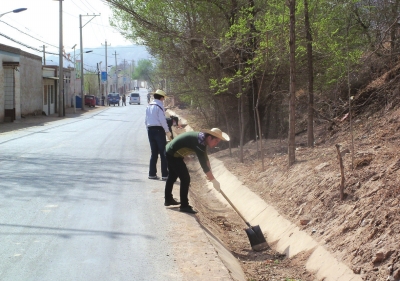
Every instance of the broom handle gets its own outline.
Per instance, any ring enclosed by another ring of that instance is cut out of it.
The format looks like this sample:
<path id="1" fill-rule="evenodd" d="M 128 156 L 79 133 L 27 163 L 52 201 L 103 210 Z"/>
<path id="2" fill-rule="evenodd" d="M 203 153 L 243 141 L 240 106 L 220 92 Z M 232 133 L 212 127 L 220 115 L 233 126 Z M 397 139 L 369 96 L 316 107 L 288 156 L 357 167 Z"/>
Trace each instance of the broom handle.
<path id="1" fill-rule="evenodd" d="M 251 227 L 250 223 L 246 221 L 246 220 L 243 216 L 230 200 L 225 194 L 222 190 L 221 188 L 220 191 L 220 192 L 223 196 L 228 202 L 231 206 L 237 213 L 247 225 L 249 227 Z"/>

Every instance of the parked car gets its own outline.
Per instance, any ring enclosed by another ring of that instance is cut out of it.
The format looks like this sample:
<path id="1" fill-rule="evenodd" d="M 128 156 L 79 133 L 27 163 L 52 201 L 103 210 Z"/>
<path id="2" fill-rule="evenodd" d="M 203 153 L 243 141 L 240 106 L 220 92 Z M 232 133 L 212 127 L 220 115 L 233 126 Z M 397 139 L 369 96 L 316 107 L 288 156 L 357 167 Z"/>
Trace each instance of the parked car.
<path id="1" fill-rule="evenodd" d="M 107 103 L 109 107 L 112 103 L 115 107 L 116 103 L 119 107 L 120 95 L 117 93 L 109 93 L 107 99 Z"/>
<path id="2" fill-rule="evenodd" d="M 85 105 L 89 106 L 90 107 L 95 107 L 96 103 L 96 99 L 94 95 L 85 95 Z"/>
<path id="3" fill-rule="evenodd" d="M 135 103 L 139 105 L 140 105 L 140 94 L 138 93 L 132 92 L 134 93 L 130 93 L 129 98 L 129 104 L 133 104 Z"/>

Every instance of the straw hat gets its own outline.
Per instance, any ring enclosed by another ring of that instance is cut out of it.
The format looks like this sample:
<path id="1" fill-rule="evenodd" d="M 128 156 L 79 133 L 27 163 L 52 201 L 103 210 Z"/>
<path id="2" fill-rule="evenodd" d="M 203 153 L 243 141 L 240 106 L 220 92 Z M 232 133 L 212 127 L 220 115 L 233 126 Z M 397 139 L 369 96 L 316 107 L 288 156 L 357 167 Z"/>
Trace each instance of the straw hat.
<path id="1" fill-rule="evenodd" d="M 162 95 L 160 96 L 167 97 L 166 93 L 162 90 L 158 89 L 159 90 L 156 90 L 155 94 Z"/>
<path id="2" fill-rule="evenodd" d="M 229 141 L 230 139 L 228 135 L 220 130 L 219 128 L 212 128 L 211 130 L 205 129 L 201 130 L 201 132 L 207 133 L 216 137 L 224 141 Z"/>

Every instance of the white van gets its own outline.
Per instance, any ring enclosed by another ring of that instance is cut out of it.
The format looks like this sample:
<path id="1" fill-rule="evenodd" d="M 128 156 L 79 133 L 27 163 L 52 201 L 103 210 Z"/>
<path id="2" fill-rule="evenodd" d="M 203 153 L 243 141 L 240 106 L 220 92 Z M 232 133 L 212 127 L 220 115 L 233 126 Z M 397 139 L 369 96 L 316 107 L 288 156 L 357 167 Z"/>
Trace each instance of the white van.
<path id="1" fill-rule="evenodd" d="M 140 94 L 138 93 L 132 92 L 134 93 L 130 93 L 129 98 L 129 104 L 133 104 L 135 103 L 139 105 L 140 105 Z"/>

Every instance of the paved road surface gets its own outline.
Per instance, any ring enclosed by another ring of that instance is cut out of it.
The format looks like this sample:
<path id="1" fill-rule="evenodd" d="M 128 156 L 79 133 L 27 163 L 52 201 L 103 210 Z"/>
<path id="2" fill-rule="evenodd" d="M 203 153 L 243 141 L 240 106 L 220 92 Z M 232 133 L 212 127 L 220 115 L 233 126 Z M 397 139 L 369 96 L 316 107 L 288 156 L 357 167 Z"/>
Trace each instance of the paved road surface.
<path id="1" fill-rule="evenodd" d="M 0 192 L 0 281 L 33 280 L 50 281 L 77 280 L 190 280 L 191 260 L 186 260 L 185 269 L 179 261 L 185 262 L 188 252 L 198 251 L 203 253 L 207 251 L 213 263 L 207 270 L 218 280 L 230 280 L 229 275 L 215 255 L 203 233 L 196 225 L 194 217 L 166 209 L 163 205 L 163 182 L 147 180 L 148 162 L 150 153 L 144 122 L 145 103 L 140 105 L 128 105 L 124 107 L 109 107 L 83 115 L 0 135 Z M 190 228 L 195 229 L 190 233 L 197 233 L 199 237 L 185 237 L 189 240 L 182 249 L 181 241 Z M 200 242 L 193 250 L 191 238 Z M 199 272 L 198 281 L 208 277 Z M 142 101 L 146 101 L 146 92 L 142 89 Z"/>

